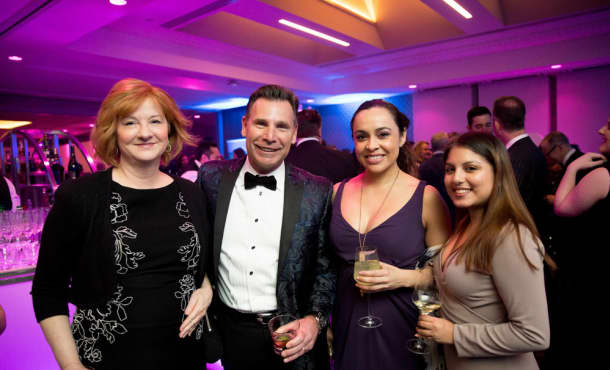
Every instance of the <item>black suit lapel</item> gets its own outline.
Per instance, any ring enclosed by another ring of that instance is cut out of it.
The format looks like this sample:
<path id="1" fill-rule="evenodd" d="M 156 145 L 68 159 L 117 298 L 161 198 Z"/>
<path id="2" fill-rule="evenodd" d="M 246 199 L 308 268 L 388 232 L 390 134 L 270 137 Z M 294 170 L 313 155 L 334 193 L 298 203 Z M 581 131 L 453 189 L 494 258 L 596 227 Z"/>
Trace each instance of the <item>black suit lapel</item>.
<path id="1" fill-rule="evenodd" d="M 295 225 L 298 220 L 303 193 L 304 186 L 303 183 L 293 178 L 291 165 L 287 164 L 286 165 L 285 188 L 284 193 L 283 214 L 281 231 L 279 257 L 278 264 L 278 279 L 291 243 Z"/>
<path id="2" fill-rule="evenodd" d="M 241 166 L 236 170 L 230 169 L 222 174 L 222 177 L 219 186 L 217 197 L 214 229 L 213 258 L 215 276 L 218 276 L 218 271 L 221 248 L 229 205 L 233 189 L 240 171 Z"/>

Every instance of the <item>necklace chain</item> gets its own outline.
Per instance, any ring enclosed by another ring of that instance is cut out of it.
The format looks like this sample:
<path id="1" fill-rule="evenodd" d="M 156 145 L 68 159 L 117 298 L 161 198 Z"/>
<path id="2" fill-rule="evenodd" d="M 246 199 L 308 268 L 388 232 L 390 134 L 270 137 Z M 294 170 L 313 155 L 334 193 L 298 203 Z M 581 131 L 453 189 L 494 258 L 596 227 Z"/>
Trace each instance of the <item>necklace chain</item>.
<path id="1" fill-rule="evenodd" d="M 379 207 L 372 217 L 368 221 L 365 230 L 363 234 L 360 232 L 361 228 L 362 210 L 363 196 L 364 180 L 363 178 L 360 190 L 360 205 L 359 216 L 358 231 L 357 229 L 358 234 L 359 246 L 361 249 L 365 246 L 365 242 L 368 232 L 367 230 L 371 223 L 371 221 L 375 219 L 382 208 L 389 195 L 391 192 L 400 172 L 400 169 L 397 169 L 397 172 L 390 187 L 387 192 Z"/>

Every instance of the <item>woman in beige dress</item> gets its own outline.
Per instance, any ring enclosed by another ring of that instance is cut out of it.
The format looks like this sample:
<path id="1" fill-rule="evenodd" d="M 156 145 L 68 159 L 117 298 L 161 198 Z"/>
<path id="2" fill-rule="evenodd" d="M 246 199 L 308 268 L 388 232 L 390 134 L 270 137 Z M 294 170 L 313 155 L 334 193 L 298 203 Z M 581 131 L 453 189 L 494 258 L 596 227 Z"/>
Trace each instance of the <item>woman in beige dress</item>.
<path id="1" fill-rule="evenodd" d="M 433 272 L 441 300 L 441 318 L 421 315 L 418 325 L 418 335 L 443 344 L 448 370 L 465 369 L 471 370 L 484 369 L 538 369 L 533 353 L 548 348 L 550 337 L 543 273 L 543 251 L 535 225 L 520 196 L 507 151 L 499 140 L 492 135 L 480 133 L 468 133 L 461 136 L 445 153 L 445 186 L 456 208 L 462 211 L 458 218 L 456 229 L 433 262 Z"/>

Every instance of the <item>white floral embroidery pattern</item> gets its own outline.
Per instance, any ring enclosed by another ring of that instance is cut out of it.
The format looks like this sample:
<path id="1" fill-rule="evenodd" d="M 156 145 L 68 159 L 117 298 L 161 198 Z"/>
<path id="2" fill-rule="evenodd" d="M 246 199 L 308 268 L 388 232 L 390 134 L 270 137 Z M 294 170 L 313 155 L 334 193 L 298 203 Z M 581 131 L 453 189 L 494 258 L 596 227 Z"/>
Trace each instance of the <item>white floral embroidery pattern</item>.
<path id="1" fill-rule="evenodd" d="M 111 217 L 111 224 L 115 224 L 120 223 L 127 221 L 128 217 L 127 205 L 121 202 L 122 200 L 120 193 L 112 192 L 111 198 L 115 203 L 110 204 Z"/>
<path id="2" fill-rule="evenodd" d="M 176 204 L 176 210 L 178 211 L 178 215 L 182 217 L 187 219 L 190 218 L 190 212 L 186 204 L 183 199 L 183 195 L 180 191 L 178 194 L 179 200 Z"/>
<path id="3" fill-rule="evenodd" d="M 124 239 L 136 239 L 137 233 L 125 226 L 120 226 L 112 232 L 115 238 L 115 262 L 118 268 L 117 273 L 120 274 L 126 274 L 129 269 L 134 269 L 138 267 L 137 261 L 146 257 L 143 252 L 132 252 L 129 245 L 125 243 Z"/>
<path id="4" fill-rule="evenodd" d="M 199 257 L 201 248 L 198 235 L 194 226 L 191 222 L 185 222 L 178 228 L 184 233 L 192 232 L 192 234 L 189 240 L 189 244 L 183 245 L 177 250 L 179 254 L 183 255 L 180 261 L 187 263 L 187 269 L 194 270 L 197 266 L 199 262 Z"/>
<path id="5" fill-rule="evenodd" d="M 108 301 L 104 309 L 78 309 L 74 316 L 72 324 L 72 331 L 80 357 L 92 363 L 99 363 L 102 359 L 102 352 L 95 346 L 102 335 L 110 344 L 115 343 L 116 337 L 114 336 L 127 333 L 127 328 L 121 323 L 127 319 L 125 307 L 131 304 L 133 300 L 132 296 L 122 297 L 123 286 L 118 285 L 112 299 Z"/>
<path id="6" fill-rule="evenodd" d="M 180 261 L 187 263 L 187 269 L 191 272 L 182 276 L 179 282 L 179 291 L 175 292 L 175 297 L 180 300 L 181 308 L 183 312 L 186 308 L 193 292 L 196 288 L 194 276 L 197 272 L 201 247 L 198 234 L 194 226 L 191 222 L 184 222 L 178 229 L 184 233 L 192 233 L 189 239 L 189 243 L 185 245 L 180 246 L 177 252 L 182 256 Z M 185 202 L 184 202 L 182 193 L 179 193 L 179 200 L 176 205 L 176 210 L 178 211 L 178 215 L 186 219 L 190 219 L 190 213 Z M 195 336 L 197 340 L 201 339 L 203 332 L 203 319 L 197 325 Z M 182 320 L 186 318 L 184 312 Z"/>

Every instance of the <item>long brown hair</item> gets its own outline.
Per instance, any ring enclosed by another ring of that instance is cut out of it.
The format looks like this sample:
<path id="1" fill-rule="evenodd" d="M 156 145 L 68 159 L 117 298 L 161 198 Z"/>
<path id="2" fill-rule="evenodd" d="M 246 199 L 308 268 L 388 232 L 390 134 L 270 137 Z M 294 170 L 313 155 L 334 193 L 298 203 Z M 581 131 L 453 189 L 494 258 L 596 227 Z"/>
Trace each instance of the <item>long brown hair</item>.
<path id="1" fill-rule="evenodd" d="M 481 223 L 476 233 L 462 242 L 455 250 L 457 264 L 463 259 L 465 263 L 466 271 L 476 270 L 486 273 L 492 273 L 492 260 L 499 243 L 499 239 L 505 236 L 504 232 L 506 226 L 512 226 L 517 235 L 520 251 L 526 262 L 533 269 L 537 269 L 526 256 L 519 227 L 521 225 L 529 229 L 540 249 L 539 235 L 532 217 L 527 209 L 518 189 L 517 183 L 507 151 L 502 143 L 494 136 L 487 133 L 470 132 L 460 136 L 445 152 L 445 162 L 454 147 L 466 148 L 481 156 L 492 166 L 494 173 L 494 184 L 489 200 L 485 206 Z M 459 212 L 455 230 L 453 236 L 457 237 L 464 232 L 470 222 L 470 218 L 467 212 Z"/>

